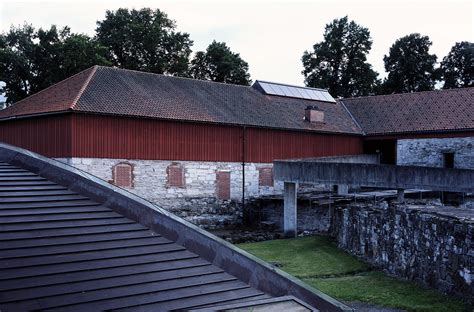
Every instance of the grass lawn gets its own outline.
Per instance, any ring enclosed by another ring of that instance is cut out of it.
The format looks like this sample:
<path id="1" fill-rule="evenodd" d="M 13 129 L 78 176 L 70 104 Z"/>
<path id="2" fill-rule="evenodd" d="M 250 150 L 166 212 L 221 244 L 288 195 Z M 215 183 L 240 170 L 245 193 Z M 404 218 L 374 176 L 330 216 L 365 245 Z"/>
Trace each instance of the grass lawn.
<path id="1" fill-rule="evenodd" d="M 379 271 L 372 271 L 368 265 L 349 254 L 337 248 L 336 243 L 326 236 L 312 236 L 301 238 L 269 241 L 254 243 L 240 244 L 239 247 L 269 262 L 280 265 L 281 269 L 299 278 L 308 284 L 339 300 L 348 301 L 358 301 L 415 311 L 473 311 L 473 308 L 468 306 L 458 299 L 446 296 L 434 290 L 426 289 L 412 282 L 403 281 L 390 277 Z"/>

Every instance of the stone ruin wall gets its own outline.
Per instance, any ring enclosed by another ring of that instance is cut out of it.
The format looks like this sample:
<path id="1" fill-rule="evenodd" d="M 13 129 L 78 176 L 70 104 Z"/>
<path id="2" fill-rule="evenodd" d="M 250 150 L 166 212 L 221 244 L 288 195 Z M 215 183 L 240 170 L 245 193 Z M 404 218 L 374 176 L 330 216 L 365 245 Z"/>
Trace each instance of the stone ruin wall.
<path id="1" fill-rule="evenodd" d="M 440 214 L 435 207 L 429 208 L 398 204 L 387 207 L 355 205 L 336 208 L 334 212 L 330 234 L 336 237 L 339 247 L 396 276 L 416 281 L 426 286 L 436 288 L 445 293 L 455 294 L 465 298 L 474 298 L 474 220 L 471 213 L 469 218 Z M 453 207 L 450 209 L 462 209 Z"/>
<path id="2" fill-rule="evenodd" d="M 308 198 L 301 196 L 298 200 L 298 232 L 307 231 L 330 235 L 336 239 L 338 246 L 378 268 L 398 277 L 415 281 L 429 287 L 465 298 L 474 298 L 474 202 L 468 201 L 459 207 L 443 206 L 439 200 L 427 199 L 409 199 L 407 204 L 366 201 L 327 204 L 319 205 Z M 270 222 L 280 229 L 283 227 L 283 208 L 282 199 L 277 197 L 266 197 L 251 202 L 255 220 Z"/>

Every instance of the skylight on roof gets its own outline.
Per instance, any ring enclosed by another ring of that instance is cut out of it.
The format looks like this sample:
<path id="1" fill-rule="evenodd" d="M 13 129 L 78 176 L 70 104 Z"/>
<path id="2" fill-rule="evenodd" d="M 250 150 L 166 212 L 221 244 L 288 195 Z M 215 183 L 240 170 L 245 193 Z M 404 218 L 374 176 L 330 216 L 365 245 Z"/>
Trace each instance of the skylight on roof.
<path id="1" fill-rule="evenodd" d="M 336 103 L 334 99 L 327 90 L 314 88 L 295 86 L 263 81 L 257 80 L 253 85 L 253 87 L 259 90 L 268 95 L 274 95 L 279 96 L 296 98 L 319 101 Z"/>

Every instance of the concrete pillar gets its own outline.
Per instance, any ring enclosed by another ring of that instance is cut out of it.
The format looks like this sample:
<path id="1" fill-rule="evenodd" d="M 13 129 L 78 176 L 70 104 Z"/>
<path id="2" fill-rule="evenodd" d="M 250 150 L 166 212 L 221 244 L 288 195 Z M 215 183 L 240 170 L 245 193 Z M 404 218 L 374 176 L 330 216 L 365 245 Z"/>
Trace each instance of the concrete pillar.
<path id="1" fill-rule="evenodd" d="M 397 192 L 397 200 L 399 203 L 403 203 L 405 200 L 405 198 L 404 189 L 398 189 Z"/>
<path id="2" fill-rule="evenodd" d="M 348 191 L 349 189 L 348 185 L 344 184 L 339 184 L 337 185 L 336 186 L 336 192 L 337 190 L 336 194 L 339 195 L 348 195 Z"/>
<path id="3" fill-rule="evenodd" d="M 297 233 L 297 183 L 284 182 L 284 235 L 287 237 L 296 237 Z"/>

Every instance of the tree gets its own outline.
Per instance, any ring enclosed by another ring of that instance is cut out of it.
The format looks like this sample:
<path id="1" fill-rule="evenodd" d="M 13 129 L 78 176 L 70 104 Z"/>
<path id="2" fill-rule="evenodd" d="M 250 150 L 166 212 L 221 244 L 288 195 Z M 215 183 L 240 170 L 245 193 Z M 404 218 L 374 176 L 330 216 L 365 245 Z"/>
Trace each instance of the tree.
<path id="1" fill-rule="evenodd" d="M 0 35 L 0 81 L 3 81 L 5 84 L 0 91 L 5 93 L 7 105 L 25 97 L 32 92 L 32 81 L 34 77 L 33 71 L 32 58 L 35 52 L 35 43 L 33 42 L 34 32 L 34 28 L 30 25 L 25 25 L 20 28 L 12 27 L 8 33 Z"/>
<path id="2" fill-rule="evenodd" d="M 314 44 L 312 52 L 305 51 L 302 57 L 304 69 L 302 72 L 305 77 L 306 86 L 323 88 L 328 89 L 333 96 L 344 97 L 362 96 L 372 94 L 377 83 L 377 74 L 367 62 L 367 55 L 371 48 L 372 44 L 369 30 L 349 20 L 347 16 L 333 21 L 325 26 L 324 41 Z"/>
<path id="3" fill-rule="evenodd" d="M 54 25 L 46 30 L 40 28 L 37 32 L 31 25 L 26 24 L 19 28 L 12 27 L 8 33 L 0 35 L 0 80 L 6 84 L 0 88 L 0 93 L 4 91 L 7 98 L 7 105 L 20 100 L 76 73 L 94 65 L 109 65 L 105 48 L 100 46 L 96 41 L 83 34 L 72 34 L 67 26 L 59 30 Z"/>
<path id="4" fill-rule="evenodd" d="M 176 75 L 185 75 L 188 71 L 189 59 L 193 42 L 189 38 L 189 34 L 175 31 L 177 25 L 166 14 L 158 9 L 154 10 L 146 8 L 140 10 L 120 8 L 116 11 L 107 11 L 105 20 L 97 22 L 96 32 L 99 43 L 106 47 L 112 56 L 113 64 L 118 67 L 143 71 Z"/>
<path id="5" fill-rule="evenodd" d="M 474 86 L 474 44 L 465 41 L 463 42 L 459 42 L 454 45 L 448 55 L 444 57 L 440 67 L 441 68 L 441 72 L 444 82 L 443 88 L 445 89 L 465 87 L 470 87 Z"/>
<path id="6" fill-rule="evenodd" d="M 83 34 L 69 34 L 62 42 L 60 47 L 61 59 L 57 68 L 57 72 L 55 75 L 55 80 L 59 81 L 68 78 L 73 74 L 95 65 L 111 65 L 111 61 L 109 61 L 110 56 L 109 56 L 106 48 L 98 43 L 95 39 L 89 37 Z"/>
<path id="7" fill-rule="evenodd" d="M 383 89 L 384 93 L 390 93 L 413 92 L 430 90 L 434 89 L 439 73 L 435 68 L 437 57 L 433 54 L 429 54 L 429 49 L 432 44 L 428 36 L 422 36 L 418 33 L 414 33 L 398 39 L 391 47 L 389 51 L 389 55 L 384 55 L 384 60 L 385 70 L 389 73 L 383 84 Z"/>
<path id="8" fill-rule="evenodd" d="M 243 60 L 238 53 L 233 53 L 228 46 L 224 43 L 214 41 L 207 47 L 206 52 L 202 51 L 198 51 L 191 62 L 190 74 L 193 78 L 209 80 L 219 82 L 230 83 L 234 84 L 247 85 L 251 84 L 250 76 L 248 72 L 248 63 Z"/>

